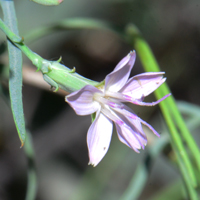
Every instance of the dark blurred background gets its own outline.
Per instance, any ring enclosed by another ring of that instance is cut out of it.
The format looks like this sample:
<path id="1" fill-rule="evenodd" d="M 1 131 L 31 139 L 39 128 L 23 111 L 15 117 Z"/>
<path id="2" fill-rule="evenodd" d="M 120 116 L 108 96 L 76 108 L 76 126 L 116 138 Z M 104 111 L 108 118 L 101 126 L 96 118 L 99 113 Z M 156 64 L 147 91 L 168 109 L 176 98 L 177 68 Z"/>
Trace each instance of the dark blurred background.
<path id="1" fill-rule="evenodd" d="M 167 81 L 175 98 L 179 100 L 184 100 L 199 105 L 200 94 L 199 89 L 200 83 L 199 79 L 200 67 L 200 2 L 196 0 L 114 0 L 65 0 L 61 5 L 53 7 L 47 7 L 28 1 L 15 0 L 20 36 L 24 36 L 26 41 L 26 35 L 37 28 L 55 23 L 66 18 L 77 17 L 87 17 L 104 20 L 114 24 L 123 30 L 128 23 L 133 23 L 139 28 L 144 37 L 150 45 L 160 66 L 161 70 L 166 72 Z M 27 126 L 32 135 L 35 153 L 38 178 L 38 200 L 51 200 L 76 199 L 77 189 L 90 171 L 99 169 L 102 173 L 113 164 L 113 154 L 118 153 L 115 149 L 126 152 L 105 184 L 100 195 L 87 198 L 87 194 L 78 199 L 102 199 L 107 200 L 118 199 L 128 185 L 136 165 L 145 155 L 145 151 L 137 154 L 118 141 L 114 131 L 113 140 L 107 155 L 96 168 L 87 165 L 88 159 L 86 140 L 86 134 L 91 122 L 90 116 L 81 117 L 76 115 L 72 109 L 65 103 L 63 94 L 56 94 L 51 91 L 49 86 L 47 90 L 39 85 L 35 86 L 32 82 L 23 82 L 23 96 L 24 110 Z M 134 49 L 122 39 L 110 32 L 97 30 L 78 30 L 76 31 L 59 31 L 27 44 L 32 50 L 48 60 L 57 60 L 61 55 L 63 64 L 72 69 L 74 65 L 78 73 L 88 78 L 99 81 L 103 80 L 106 76 L 124 56 Z M 20 144 L 13 120 L 11 112 L 3 97 L 0 97 L 0 200 L 25 199 L 27 175 L 27 161 L 23 149 L 19 148 Z M 160 155 L 154 163 L 146 188 L 139 199 L 145 199 L 178 177 L 178 171 Z M 158 106 L 149 108 L 134 107 L 136 113 L 142 118 L 155 127 L 158 132 L 162 133 L 164 125 Z M 132 75 L 144 72 L 138 57 Z M 8 62 L 7 53 L 3 53 L 0 60 L 2 66 Z M 24 56 L 24 67 L 32 65 Z M 5 44 L 5 36 L 1 33 L 1 45 Z M 150 134 L 149 143 L 156 138 Z M 155 99 L 152 94 L 148 101 Z M 102 171 L 100 166 L 107 166 Z M 7 86 L 5 81 L 5 91 Z"/>

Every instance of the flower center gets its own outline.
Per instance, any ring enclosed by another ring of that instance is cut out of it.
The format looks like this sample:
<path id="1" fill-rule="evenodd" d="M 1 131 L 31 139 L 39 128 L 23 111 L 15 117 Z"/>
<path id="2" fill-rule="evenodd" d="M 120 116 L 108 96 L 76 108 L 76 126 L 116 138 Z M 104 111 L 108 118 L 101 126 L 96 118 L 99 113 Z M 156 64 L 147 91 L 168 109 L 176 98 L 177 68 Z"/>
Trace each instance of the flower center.
<path id="1" fill-rule="evenodd" d="M 95 93 L 93 97 L 93 100 L 98 102 L 98 104 L 99 102 L 101 106 L 105 106 L 106 105 L 112 108 L 116 108 L 123 109 L 124 107 L 124 105 L 120 102 L 109 97 L 110 96 L 107 96 L 103 95 L 105 94 Z"/>

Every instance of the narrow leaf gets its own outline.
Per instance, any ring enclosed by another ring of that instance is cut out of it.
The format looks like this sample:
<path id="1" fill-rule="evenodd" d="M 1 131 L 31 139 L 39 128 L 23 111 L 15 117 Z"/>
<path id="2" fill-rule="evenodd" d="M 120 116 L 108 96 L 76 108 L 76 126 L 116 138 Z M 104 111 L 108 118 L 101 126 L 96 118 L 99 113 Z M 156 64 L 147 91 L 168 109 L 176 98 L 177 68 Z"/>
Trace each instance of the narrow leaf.
<path id="1" fill-rule="evenodd" d="M 64 1 L 62 0 L 32 0 L 33 2 L 44 5 L 49 6 L 58 5 Z"/>
<path id="2" fill-rule="evenodd" d="M 175 154 L 177 158 L 178 164 L 188 192 L 190 199 L 195 200 L 197 199 L 197 192 L 195 189 L 197 185 L 197 180 L 194 171 L 194 167 L 186 150 L 184 144 L 180 135 L 181 134 L 189 148 L 199 168 L 200 166 L 200 161 L 199 159 L 200 153 L 197 145 L 186 126 L 172 96 L 170 96 L 164 101 L 159 104 L 164 117 L 170 131 L 171 140 L 171 144 L 173 148 Z M 131 38 L 136 51 L 138 54 L 144 67 L 145 71 L 160 71 L 159 67 L 148 44 L 146 42 L 142 37 L 136 27 L 132 25 L 129 25 L 126 30 L 126 32 Z M 167 94 L 171 92 L 165 82 L 162 86 L 155 91 L 155 94 L 158 99 Z"/>
<path id="3" fill-rule="evenodd" d="M 9 72 L 10 70 L 9 79 L 9 88 L 11 104 L 11 108 L 12 110 L 13 116 L 18 133 L 21 143 L 21 147 L 24 145 L 26 133 L 25 128 L 25 123 L 23 111 L 22 96 L 22 56 L 21 51 L 8 40 L 9 63 Z M 12 31 L 17 35 L 18 35 L 17 21 L 13 1 L 5 1 L 1 0 L 1 5 L 3 12 L 4 16 L 4 20 L 5 22 L 11 30 Z"/>

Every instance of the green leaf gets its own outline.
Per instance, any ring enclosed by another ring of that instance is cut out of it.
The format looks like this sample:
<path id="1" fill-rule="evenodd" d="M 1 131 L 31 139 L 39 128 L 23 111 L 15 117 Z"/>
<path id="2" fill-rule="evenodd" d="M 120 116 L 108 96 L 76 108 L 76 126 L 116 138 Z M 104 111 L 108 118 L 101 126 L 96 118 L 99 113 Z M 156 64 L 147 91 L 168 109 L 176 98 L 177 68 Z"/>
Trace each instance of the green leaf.
<path id="1" fill-rule="evenodd" d="M 91 120 L 93 123 L 96 117 L 96 113 L 92 113 L 94 114 L 91 114 Z"/>
<path id="2" fill-rule="evenodd" d="M 37 181 L 36 165 L 35 162 L 35 155 L 33 145 L 31 133 L 27 130 L 27 135 L 26 142 L 24 146 L 24 151 L 28 161 L 27 172 L 27 190 L 25 200 L 34 200 L 36 199 L 37 189 L 38 188 Z"/>
<path id="3" fill-rule="evenodd" d="M 25 123 L 23 111 L 22 96 L 22 56 L 21 51 L 8 40 L 9 63 L 9 72 L 10 70 L 9 79 L 9 87 L 11 106 L 13 116 L 18 133 L 21 143 L 21 148 L 24 144 L 26 138 Z M 8 27 L 17 35 L 18 35 L 17 21 L 13 1 L 5 1 L 1 0 L 1 5 L 3 12 L 4 16 L 4 20 Z"/>
<path id="4" fill-rule="evenodd" d="M 32 0 L 33 2 L 44 5 L 49 6 L 58 5 L 64 1 L 62 0 Z"/>

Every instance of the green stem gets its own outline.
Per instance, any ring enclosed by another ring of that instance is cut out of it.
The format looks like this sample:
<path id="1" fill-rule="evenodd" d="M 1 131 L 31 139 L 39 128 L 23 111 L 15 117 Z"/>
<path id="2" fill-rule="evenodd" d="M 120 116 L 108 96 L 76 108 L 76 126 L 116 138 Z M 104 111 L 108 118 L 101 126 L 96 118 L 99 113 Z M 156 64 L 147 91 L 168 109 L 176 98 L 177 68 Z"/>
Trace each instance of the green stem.
<path id="1" fill-rule="evenodd" d="M 26 196 L 25 200 L 34 200 L 36 198 L 37 190 L 37 178 L 35 162 L 34 148 L 33 147 L 31 134 L 30 134 L 28 130 L 27 133 L 26 141 L 24 147 L 24 151 L 26 156 L 28 160 L 28 168 L 27 177 L 28 181 L 27 188 Z"/>
<path id="2" fill-rule="evenodd" d="M 21 38 L 10 30 L 10 29 L 2 20 L 1 18 L 0 20 L 0 27 L 1 29 L 15 46 L 16 46 L 32 61 L 34 61 L 36 59 L 40 59 L 42 58 L 38 55 L 32 52 L 27 46 L 23 44 L 23 39 Z"/>
<path id="3" fill-rule="evenodd" d="M 200 158 L 199 160 L 200 155 L 199 150 L 196 144 L 188 130 L 177 108 L 174 100 L 172 96 L 171 96 L 159 104 L 164 117 L 169 128 L 172 142 L 176 154 L 179 162 L 182 161 L 181 166 L 179 165 L 182 175 L 185 181 L 187 186 L 191 185 L 196 188 L 197 183 L 191 161 L 190 161 L 178 131 L 176 127 L 176 123 L 180 131 L 192 153 L 198 166 L 200 166 Z M 126 31 L 129 36 L 131 36 L 132 41 L 136 51 L 137 52 L 146 71 L 160 71 L 159 67 L 156 61 L 150 48 L 146 42 L 141 36 L 138 31 L 134 26 L 130 25 Z M 170 91 L 165 82 L 162 86 L 155 91 L 156 98 L 159 99 L 170 92 Z M 184 171 L 182 167 L 182 163 L 183 165 L 185 170 Z M 190 188 L 188 188 L 188 192 L 190 193 Z M 190 178 L 188 180 L 188 174 Z M 194 195 L 190 196 L 194 198 Z"/>
<path id="4" fill-rule="evenodd" d="M 174 98 L 171 96 L 166 99 L 165 102 L 169 104 L 171 109 L 170 108 L 170 113 L 171 113 L 183 137 L 189 148 L 190 149 L 200 171 L 200 152 L 198 147 L 187 127 L 176 105 Z M 136 49 L 140 57 L 144 67 L 146 71 L 160 71 L 160 69 L 158 63 L 157 63 L 149 46 L 146 42 L 141 36 L 136 28 L 132 26 L 129 26 L 127 30 L 133 37 L 134 41 L 134 46 Z M 169 88 L 165 82 L 162 86 L 162 88 L 158 88 L 155 92 L 155 94 L 157 98 L 161 98 L 164 94 L 167 94 L 171 92 Z"/>

